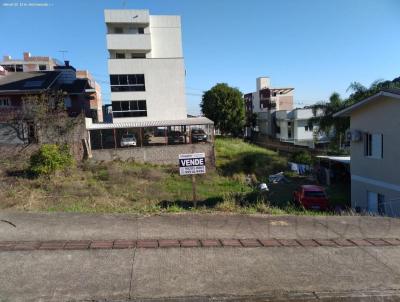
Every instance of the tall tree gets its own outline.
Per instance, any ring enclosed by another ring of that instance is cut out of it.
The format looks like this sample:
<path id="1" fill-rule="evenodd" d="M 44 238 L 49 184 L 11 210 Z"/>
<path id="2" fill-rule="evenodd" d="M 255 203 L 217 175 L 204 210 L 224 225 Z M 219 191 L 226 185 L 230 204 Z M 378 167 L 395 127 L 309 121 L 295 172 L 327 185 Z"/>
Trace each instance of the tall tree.
<path id="1" fill-rule="evenodd" d="M 328 102 L 320 102 L 312 106 L 313 113 L 313 117 L 308 120 L 309 125 L 319 125 L 319 131 L 328 134 L 333 134 L 333 144 L 336 145 L 339 141 L 341 136 L 344 137 L 345 132 L 349 127 L 349 118 L 334 118 L 332 115 L 341 109 L 345 106 L 345 101 L 341 99 L 340 95 L 334 91 L 330 97 Z"/>
<path id="2" fill-rule="evenodd" d="M 237 136 L 242 133 L 245 122 L 245 117 L 244 102 L 241 91 L 236 88 L 231 87 L 224 83 L 218 83 L 209 90 L 204 92 L 202 97 L 201 108 L 204 115 L 214 121 L 216 127 L 224 134 L 230 134 Z"/>
<path id="3" fill-rule="evenodd" d="M 400 88 L 400 77 L 399 77 L 392 80 L 393 81 L 375 80 L 369 87 L 365 87 L 365 86 L 358 82 L 352 82 L 349 86 L 347 90 L 352 92 L 349 97 L 346 101 L 346 107 L 360 101 L 379 92 L 380 90 L 390 88 Z"/>

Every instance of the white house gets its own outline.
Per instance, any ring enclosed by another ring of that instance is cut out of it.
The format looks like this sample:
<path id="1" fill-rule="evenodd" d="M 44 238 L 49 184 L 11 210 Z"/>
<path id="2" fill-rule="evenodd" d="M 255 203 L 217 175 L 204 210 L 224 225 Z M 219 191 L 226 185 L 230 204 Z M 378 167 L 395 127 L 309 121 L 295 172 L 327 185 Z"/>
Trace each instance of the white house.
<path id="1" fill-rule="evenodd" d="M 329 138 L 324 133 L 320 133 L 318 125 L 309 125 L 309 119 L 314 116 L 312 108 L 297 108 L 290 111 L 284 110 L 276 111 L 273 116 L 275 137 L 281 141 L 295 144 L 296 145 L 307 146 L 311 148 L 314 148 L 316 144 L 320 144 L 329 142 Z M 317 112 L 317 116 L 323 113 L 321 112 Z"/>
<path id="2" fill-rule="evenodd" d="M 400 137 L 399 133 L 400 121 L 400 89 L 386 89 L 336 113 L 333 117 L 350 117 L 351 161 L 350 167 L 351 171 L 351 202 L 353 207 L 364 211 L 392 216 L 400 216 L 400 166 L 399 162 L 400 148 Z"/>

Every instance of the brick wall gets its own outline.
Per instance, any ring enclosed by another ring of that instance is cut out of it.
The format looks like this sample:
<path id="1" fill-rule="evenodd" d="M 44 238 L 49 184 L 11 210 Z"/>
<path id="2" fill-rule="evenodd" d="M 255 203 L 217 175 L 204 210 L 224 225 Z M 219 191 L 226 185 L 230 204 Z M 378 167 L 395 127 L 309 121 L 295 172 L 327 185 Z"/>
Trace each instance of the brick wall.
<path id="1" fill-rule="evenodd" d="M 144 162 L 158 164 L 173 164 L 178 165 L 178 158 L 179 154 L 204 152 L 206 156 L 206 166 L 211 167 L 215 167 L 214 145 L 208 143 L 204 144 L 201 143 L 197 144 L 178 145 L 162 146 L 137 147 L 129 148 L 108 149 L 98 150 L 92 150 L 93 159 L 97 161 L 105 161 L 120 160 L 124 161 L 129 160 L 133 160 L 139 162 Z"/>

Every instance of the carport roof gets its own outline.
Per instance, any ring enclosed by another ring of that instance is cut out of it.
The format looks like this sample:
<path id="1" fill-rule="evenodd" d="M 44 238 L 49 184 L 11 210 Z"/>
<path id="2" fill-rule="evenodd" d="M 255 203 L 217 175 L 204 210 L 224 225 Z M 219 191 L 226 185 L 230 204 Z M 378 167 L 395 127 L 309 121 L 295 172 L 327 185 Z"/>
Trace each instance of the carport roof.
<path id="1" fill-rule="evenodd" d="M 350 160 L 351 160 L 350 156 L 316 156 L 317 158 L 326 159 L 333 161 L 339 162 L 345 164 L 350 164 Z"/>
<path id="2" fill-rule="evenodd" d="M 214 125 L 213 121 L 205 117 L 194 117 L 190 118 L 175 120 L 167 120 L 157 121 L 159 120 L 139 121 L 118 122 L 110 123 L 103 123 L 87 124 L 86 128 L 89 130 L 113 129 L 128 128 L 132 128 L 155 127 L 177 126 L 204 125 Z"/>

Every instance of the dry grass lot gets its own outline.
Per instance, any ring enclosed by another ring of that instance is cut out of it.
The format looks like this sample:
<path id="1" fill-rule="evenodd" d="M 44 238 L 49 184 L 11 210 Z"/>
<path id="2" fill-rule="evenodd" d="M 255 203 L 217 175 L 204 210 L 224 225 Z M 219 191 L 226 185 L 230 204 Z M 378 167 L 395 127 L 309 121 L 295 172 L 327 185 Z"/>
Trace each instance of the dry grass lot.
<path id="1" fill-rule="evenodd" d="M 249 176 L 254 182 L 265 181 L 270 174 L 286 169 L 287 159 L 274 152 L 244 142 L 238 139 L 218 138 L 216 143 L 217 169 L 197 178 L 197 193 L 199 201 L 197 209 L 193 209 L 191 201 L 192 188 L 190 177 L 179 176 L 176 166 L 160 166 L 130 162 L 115 162 L 104 164 L 89 161 L 70 168 L 66 171 L 50 177 L 29 178 L 25 172 L 28 164 L 28 159 L 20 155 L 7 159 L 0 159 L 0 209 L 9 209 L 31 211 L 105 212 L 150 214 L 164 212 L 197 211 L 217 211 L 246 213 L 297 214 L 322 214 L 294 208 L 290 203 L 292 191 L 299 184 L 308 181 L 304 178 L 291 178 L 291 183 L 285 184 L 271 185 L 271 192 L 266 194 L 259 193 L 245 180 Z M 345 202 L 344 197 L 339 195 L 338 202 Z"/>

